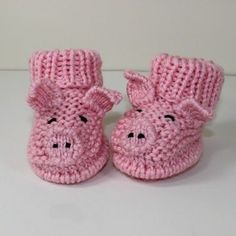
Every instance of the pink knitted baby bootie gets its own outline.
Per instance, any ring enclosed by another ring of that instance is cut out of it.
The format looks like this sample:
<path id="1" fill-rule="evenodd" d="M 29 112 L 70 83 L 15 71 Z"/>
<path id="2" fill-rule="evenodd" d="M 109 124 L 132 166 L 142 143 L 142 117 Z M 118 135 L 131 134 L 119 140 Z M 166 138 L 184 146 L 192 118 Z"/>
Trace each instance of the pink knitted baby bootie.
<path id="1" fill-rule="evenodd" d="M 114 129 L 112 136 L 113 158 L 114 165 L 121 171 L 133 177 L 147 180 L 162 179 L 175 175 L 186 170 L 198 162 L 202 152 L 202 132 L 204 124 L 213 117 L 215 108 L 218 101 L 224 77 L 222 68 L 212 62 L 201 59 L 196 59 L 184 58 L 163 54 L 153 60 L 151 72 L 149 78 L 133 72 L 126 72 L 125 76 L 128 80 L 127 91 L 129 99 L 133 106 L 131 110 L 126 112 Z"/>
<path id="2" fill-rule="evenodd" d="M 34 123 L 28 146 L 28 156 L 32 167 L 36 174 L 43 179 L 52 182 L 66 184 L 78 183 L 91 177 L 101 170 L 108 160 L 108 143 L 104 135 L 103 130 L 102 123 L 105 113 L 111 109 L 113 105 L 119 103 L 121 96 L 118 92 L 109 90 L 102 88 L 101 61 L 100 56 L 96 53 L 92 51 L 76 50 L 66 50 L 62 51 L 57 50 L 53 51 L 48 51 L 38 52 L 33 55 L 30 60 L 31 77 L 32 78 L 28 102 L 35 112 Z"/>

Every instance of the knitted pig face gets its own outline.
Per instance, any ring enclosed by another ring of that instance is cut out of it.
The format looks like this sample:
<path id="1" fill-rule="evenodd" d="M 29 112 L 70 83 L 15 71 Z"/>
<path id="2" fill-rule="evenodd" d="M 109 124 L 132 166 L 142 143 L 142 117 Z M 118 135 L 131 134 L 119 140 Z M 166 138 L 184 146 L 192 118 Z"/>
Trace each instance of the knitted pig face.
<path id="1" fill-rule="evenodd" d="M 114 153 L 113 157 L 114 163 L 121 171 L 138 178 L 150 179 L 163 178 L 179 172 L 187 168 L 198 161 L 201 150 L 201 144 L 200 140 L 201 134 L 201 129 L 203 125 L 211 116 L 210 112 L 204 109 L 196 102 L 192 99 L 184 99 L 180 104 L 175 104 L 164 99 L 155 94 L 155 88 L 151 80 L 149 80 L 142 76 L 137 74 L 127 73 L 125 77 L 129 80 L 127 88 L 128 95 L 133 107 L 130 111 L 126 112 L 124 116 L 118 123 L 112 135 L 112 144 Z M 176 168 L 171 168 L 176 165 Z"/>
<path id="2" fill-rule="evenodd" d="M 34 86 L 28 100 L 29 104 L 33 107 L 36 112 L 35 121 L 28 149 L 31 164 L 38 174 L 44 178 L 50 178 L 46 175 L 52 175 L 54 179 L 50 179 L 54 182 L 64 182 L 69 183 L 78 181 L 76 179 L 72 180 L 67 176 L 80 176 L 81 181 L 84 175 L 85 179 L 89 173 L 89 169 L 94 172 L 97 166 L 102 167 L 106 161 L 107 155 L 107 145 L 103 135 L 102 124 L 102 120 L 105 113 L 112 108 L 113 104 L 120 100 L 119 94 L 113 91 L 109 91 L 98 87 L 93 87 L 86 92 L 73 88 L 62 89 L 49 82 L 42 81 Z"/>

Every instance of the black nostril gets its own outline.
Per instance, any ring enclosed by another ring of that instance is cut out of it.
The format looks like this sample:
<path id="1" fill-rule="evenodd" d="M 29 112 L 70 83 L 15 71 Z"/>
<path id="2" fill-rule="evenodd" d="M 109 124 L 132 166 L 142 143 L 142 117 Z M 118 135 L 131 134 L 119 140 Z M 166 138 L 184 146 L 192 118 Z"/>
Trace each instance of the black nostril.
<path id="1" fill-rule="evenodd" d="M 70 148 L 71 147 L 71 143 L 66 142 L 65 146 L 66 148 Z"/>
<path id="2" fill-rule="evenodd" d="M 134 133 L 132 132 L 128 134 L 128 138 L 130 138 L 134 137 Z"/>
<path id="3" fill-rule="evenodd" d="M 145 135 L 141 133 L 138 134 L 138 139 L 142 139 L 145 138 Z"/>
<path id="4" fill-rule="evenodd" d="M 58 144 L 56 143 L 54 143 L 52 147 L 54 148 L 58 148 Z"/>

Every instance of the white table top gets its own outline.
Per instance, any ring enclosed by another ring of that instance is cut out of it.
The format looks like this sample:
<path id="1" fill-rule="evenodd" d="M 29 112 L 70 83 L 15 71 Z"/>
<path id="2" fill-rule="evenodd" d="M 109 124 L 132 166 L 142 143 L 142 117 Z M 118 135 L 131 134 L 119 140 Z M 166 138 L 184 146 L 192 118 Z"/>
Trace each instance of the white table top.
<path id="1" fill-rule="evenodd" d="M 118 172 L 110 163 L 95 177 L 81 184 L 69 186 L 58 185 L 45 182 L 40 179 L 31 171 L 26 158 L 26 147 L 31 126 L 32 112 L 25 102 L 28 90 L 29 82 L 28 72 L 0 72 L 0 105 L 1 109 L 0 122 L 0 145 L 1 149 L 0 164 L 0 236 L 33 236 L 52 235 L 61 236 L 68 235 L 90 236 L 94 235 L 109 236 L 147 236 L 152 235 L 167 236 L 236 236 L 236 95 L 236 77 L 226 77 L 221 99 L 218 109 L 217 118 L 206 127 L 204 134 L 205 149 L 203 157 L 195 167 L 180 175 L 166 180 L 154 182 L 144 182 L 132 179 Z M 130 108 L 126 96 L 122 103 L 114 108 L 112 112 L 108 113 L 105 120 L 106 133 L 109 137 L 114 124 L 124 111 Z M 105 87 L 120 90 L 124 95 L 126 82 L 121 72 L 104 72 Z"/>

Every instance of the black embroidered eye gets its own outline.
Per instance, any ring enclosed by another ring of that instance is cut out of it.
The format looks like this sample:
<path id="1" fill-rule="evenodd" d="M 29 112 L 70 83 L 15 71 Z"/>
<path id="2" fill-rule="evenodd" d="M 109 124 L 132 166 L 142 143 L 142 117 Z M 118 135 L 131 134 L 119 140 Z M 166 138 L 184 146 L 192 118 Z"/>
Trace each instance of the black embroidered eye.
<path id="1" fill-rule="evenodd" d="M 56 122 L 57 121 L 56 118 L 51 118 L 50 121 L 49 119 L 47 123 L 50 124 L 53 122 Z"/>
<path id="2" fill-rule="evenodd" d="M 135 111 L 142 112 L 142 109 L 138 109 Z"/>
<path id="3" fill-rule="evenodd" d="M 169 120 L 172 120 L 174 122 L 175 121 L 175 117 L 172 115 L 166 115 L 163 117 Z"/>
<path id="4" fill-rule="evenodd" d="M 79 116 L 81 121 L 85 123 L 89 120 L 88 119 L 82 115 Z"/>

